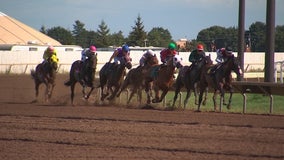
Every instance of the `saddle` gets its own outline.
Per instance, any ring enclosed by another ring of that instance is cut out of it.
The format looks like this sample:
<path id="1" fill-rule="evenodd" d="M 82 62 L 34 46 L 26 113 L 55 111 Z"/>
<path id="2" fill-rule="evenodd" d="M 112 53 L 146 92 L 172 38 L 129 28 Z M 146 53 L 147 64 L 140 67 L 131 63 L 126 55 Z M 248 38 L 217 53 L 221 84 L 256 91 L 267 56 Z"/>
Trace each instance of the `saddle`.
<path id="1" fill-rule="evenodd" d="M 221 63 L 219 63 L 217 64 L 212 67 L 211 67 L 207 70 L 207 74 L 211 74 L 211 75 L 215 74 L 217 70 L 221 67 Z"/>

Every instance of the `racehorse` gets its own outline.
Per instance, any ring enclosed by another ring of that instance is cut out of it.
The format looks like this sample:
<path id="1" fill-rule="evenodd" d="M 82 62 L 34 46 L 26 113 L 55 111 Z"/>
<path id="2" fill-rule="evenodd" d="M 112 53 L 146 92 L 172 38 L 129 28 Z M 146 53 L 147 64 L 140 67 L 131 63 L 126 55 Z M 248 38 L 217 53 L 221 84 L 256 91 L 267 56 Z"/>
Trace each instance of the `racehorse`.
<path id="1" fill-rule="evenodd" d="M 109 99 L 107 100 L 112 100 L 114 99 L 122 84 L 124 79 L 124 77 L 126 74 L 126 68 L 129 69 L 131 69 L 132 68 L 131 59 L 128 55 L 127 57 L 124 57 L 124 62 L 119 64 L 113 63 L 106 63 L 101 69 L 99 73 L 100 84 L 101 90 L 101 101 L 104 101 L 105 98 Z M 107 89 L 106 90 L 106 93 L 104 93 L 104 89 Z M 109 97 L 109 95 L 111 91 L 111 95 Z M 106 86 L 106 88 L 105 88 L 105 84 Z"/>
<path id="2" fill-rule="evenodd" d="M 174 81 L 174 77 L 175 69 L 178 68 L 182 67 L 181 60 L 183 59 L 178 55 L 176 55 L 169 58 L 165 66 L 164 65 L 160 66 L 159 65 L 153 66 L 148 70 L 144 78 L 145 78 L 145 90 L 147 94 L 147 104 L 150 104 L 151 102 L 151 92 L 150 94 L 151 86 L 151 82 L 153 82 L 153 89 L 155 93 L 155 97 L 152 101 L 152 103 L 158 103 L 162 101 L 172 85 Z M 161 97 L 159 94 L 159 90 L 163 90 L 162 91 Z"/>
<path id="3" fill-rule="evenodd" d="M 214 65 L 206 67 L 205 66 L 201 73 L 200 82 L 200 90 L 198 107 L 198 111 L 200 111 L 200 107 L 204 92 L 207 87 L 210 87 L 214 89 L 213 99 L 214 105 L 214 111 L 218 110 L 217 109 L 216 96 L 217 98 L 218 90 L 220 93 L 220 110 L 221 112 L 222 104 L 226 105 L 224 98 L 225 90 L 228 90 L 230 94 L 227 106 L 228 109 L 230 109 L 232 96 L 233 92 L 233 88 L 231 83 L 232 81 L 232 77 L 231 72 L 234 71 L 237 75 L 238 79 L 242 75 L 242 71 L 239 64 L 238 59 L 233 56 L 235 55 L 231 55 L 225 62 L 221 64 L 216 64 L 221 66 L 217 67 Z M 211 69 L 214 68 L 214 67 L 218 68 L 212 73 Z"/>
<path id="4" fill-rule="evenodd" d="M 52 92 L 55 85 L 56 71 L 58 67 L 58 63 L 52 60 L 54 59 L 50 58 L 45 62 L 41 63 L 37 65 L 35 70 L 31 70 L 31 75 L 34 80 L 35 86 L 35 95 L 36 99 L 33 101 L 32 101 L 33 103 L 38 101 L 39 88 L 40 84 L 44 83 L 46 87 L 45 94 L 45 101 L 48 102 L 52 95 Z"/>
<path id="5" fill-rule="evenodd" d="M 176 100 L 180 91 L 183 86 L 185 86 L 187 94 L 186 93 L 186 97 L 184 100 L 184 107 L 185 109 L 188 102 L 188 98 L 189 99 L 192 92 L 192 90 L 194 90 L 195 102 L 195 104 L 198 104 L 197 87 L 197 81 L 198 83 L 200 79 L 200 75 L 202 68 L 206 65 L 212 65 L 213 63 L 210 56 L 205 56 L 201 58 L 196 62 L 191 65 L 193 66 L 185 66 L 181 68 L 180 67 L 179 73 L 176 80 L 175 87 L 175 94 L 172 106 L 174 107 L 175 105 Z"/>
<path id="6" fill-rule="evenodd" d="M 69 75 L 69 80 L 63 84 L 67 85 L 65 86 L 70 86 L 71 92 L 71 102 L 73 106 L 74 95 L 74 91 L 76 83 L 79 82 L 83 88 L 82 90 L 83 96 L 83 98 L 87 100 L 91 94 L 94 89 L 94 85 L 93 83 L 96 70 L 97 63 L 98 59 L 97 58 L 97 54 L 94 54 L 90 57 L 84 62 L 80 60 L 77 60 L 73 62 L 71 67 Z M 90 89 L 88 93 L 86 95 L 86 88 L 89 87 L 90 87 Z"/>
<path id="7" fill-rule="evenodd" d="M 138 97 L 138 101 L 139 101 L 141 105 L 142 95 L 142 91 L 144 79 L 142 78 L 144 77 L 143 75 L 151 66 L 156 65 L 160 62 L 159 61 L 156 55 L 152 55 L 154 56 L 148 56 L 145 60 L 144 66 L 139 66 L 136 68 L 131 69 L 127 74 L 122 86 L 117 95 L 118 98 L 123 90 L 124 91 L 129 85 L 133 86 L 131 88 L 131 92 L 127 102 L 128 105 L 135 93 L 137 93 Z"/>

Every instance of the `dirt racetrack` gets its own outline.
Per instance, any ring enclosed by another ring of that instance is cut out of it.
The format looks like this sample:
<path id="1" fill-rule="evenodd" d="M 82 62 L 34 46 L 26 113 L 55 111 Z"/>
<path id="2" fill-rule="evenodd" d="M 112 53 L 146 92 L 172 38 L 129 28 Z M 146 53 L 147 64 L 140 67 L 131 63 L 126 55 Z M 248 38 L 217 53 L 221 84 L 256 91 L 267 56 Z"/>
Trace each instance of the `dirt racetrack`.
<path id="1" fill-rule="evenodd" d="M 0 75 L 0 160 L 47 159 L 55 160 L 60 159 L 76 160 L 81 159 L 196 159 L 230 159 L 234 160 L 243 159 L 264 159 L 284 159 L 284 116 L 277 115 L 250 115 L 223 113 L 203 112 L 199 113 L 188 110 L 181 110 L 167 111 L 159 109 L 142 109 L 138 107 L 129 108 L 121 106 L 97 105 L 80 100 L 81 92 L 81 87 L 76 87 L 76 106 L 70 106 L 69 89 L 62 84 L 67 79 L 67 75 L 58 75 L 57 82 L 51 102 L 47 104 L 42 102 L 30 104 L 34 97 L 34 85 L 32 79 L 27 75 Z M 42 95 L 43 86 L 40 93 Z"/>

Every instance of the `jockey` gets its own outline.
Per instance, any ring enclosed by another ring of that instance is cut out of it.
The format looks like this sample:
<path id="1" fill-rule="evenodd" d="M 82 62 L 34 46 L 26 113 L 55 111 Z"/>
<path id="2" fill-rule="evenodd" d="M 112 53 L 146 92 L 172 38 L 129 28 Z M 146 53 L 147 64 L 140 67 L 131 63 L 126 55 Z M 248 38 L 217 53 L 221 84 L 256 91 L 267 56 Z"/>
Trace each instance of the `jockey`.
<path id="1" fill-rule="evenodd" d="M 211 70 L 211 74 L 214 74 L 217 69 L 219 69 L 219 67 L 220 67 L 222 63 L 226 62 L 228 58 L 229 57 L 233 55 L 232 48 L 228 46 L 225 48 L 218 49 L 217 52 L 216 50 L 217 56 L 215 60 L 217 63 L 218 64 L 214 66 Z"/>
<path id="2" fill-rule="evenodd" d="M 94 55 L 96 51 L 96 47 L 92 45 L 88 48 L 84 49 L 81 53 L 81 61 L 85 62 L 86 60 L 90 58 Z"/>
<path id="3" fill-rule="evenodd" d="M 43 57 L 43 64 L 49 61 L 50 60 L 56 63 L 58 63 L 59 59 L 57 58 L 57 54 L 55 48 L 53 46 L 49 46 L 44 52 Z"/>
<path id="4" fill-rule="evenodd" d="M 91 58 L 95 53 L 96 51 L 96 47 L 93 45 L 92 45 L 88 48 L 84 49 L 81 53 L 81 61 L 83 62 L 82 66 L 82 70 L 81 71 L 82 77 L 84 77 L 84 80 L 82 81 L 87 80 L 85 81 L 91 80 L 92 76 L 91 78 L 91 75 L 86 75 L 87 70 L 86 66 L 87 68 L 87 63 L 85 63 L 86 61 L 87 60 Z"/>
<path id="5" fill-rule="evenodd" d="M 191 63 L 194 64 L 198 61 L 203 57 L 205 57 L 205 55 L 204 48 L 202 44 L 198 44 L 196 49 L 191 52 L 189 58 L 189 62 L 193 62 Z"/>
<path id="6" fill-rule="evenodd" d="M 169 57 L 175 56 L 177 53 L 175 49 L 176 49 L 176 44 L 172 42 L 168 45 L 168 48 L 167 49 L 163 49 L 160 53 L 160 57 L 163 64 L 167 64 L 166 63 Z"/>
<path id="7" fill-rule="evenodd" d="M 228 57 L 232 55 L 233 51 L 232 53 L 232 49 L 231 47 L 228 47 L 224 48 L 218 49 L 216 53 L 217 53 L 217 56 L 215 61 L 218 63 L 222 63 L 226 61 Z"/>
<path id="8" fill-rule="evenodd" d="M 128 45 L 123 45 L 122 48 L 117 48 L 112 55 L 109 60 L 109 63 L 111 63 L 111 62 L 114 58 L 114 63 L 117 64 L 118 64 L 118 60 L 121 64 L 124 63 L 125 63 L 125 58 L 129 57 L 130 53 L 130 49 L 129 49 Z"/>
<path id="9" fill-rule="evenodd" d="M 155 54 L 153 50 L 150 49 L 146 51 L 142 56 L 139 62 L 139 66 L 144 66 L 145 64 L 145 60 L 146 60 L 150 57 L 156 56 L 155 55 Z"/>

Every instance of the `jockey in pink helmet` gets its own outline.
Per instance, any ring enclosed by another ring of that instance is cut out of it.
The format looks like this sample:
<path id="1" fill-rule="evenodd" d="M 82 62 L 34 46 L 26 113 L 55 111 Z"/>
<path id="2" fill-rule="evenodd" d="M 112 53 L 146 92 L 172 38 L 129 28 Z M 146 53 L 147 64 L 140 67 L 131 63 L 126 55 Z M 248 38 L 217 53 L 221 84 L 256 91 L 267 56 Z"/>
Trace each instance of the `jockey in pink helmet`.
<path id="1" fill-rule="evenodd" d="M 88 48 L 84 49 L 81 53 L 81 59 L 84 63 L 85 61 L 85 60 L 92 57 L 96 52 L 96 47 L 93 45 L 92 45 Z"/>
<path id="2" fill-rule="evenodd" d="M 54 61 L 52 62 L 58 63 L 59 59 L 58 59 L 56 51 L 54 47 L 52 46 L 48 46 L 46 50 L 44 52 L 43 57 L 43 61 L 44 59 L 43 63 L 47 62 L 49 60 Z"/>

